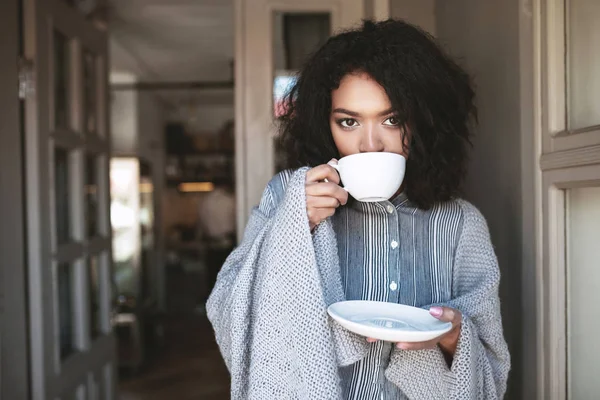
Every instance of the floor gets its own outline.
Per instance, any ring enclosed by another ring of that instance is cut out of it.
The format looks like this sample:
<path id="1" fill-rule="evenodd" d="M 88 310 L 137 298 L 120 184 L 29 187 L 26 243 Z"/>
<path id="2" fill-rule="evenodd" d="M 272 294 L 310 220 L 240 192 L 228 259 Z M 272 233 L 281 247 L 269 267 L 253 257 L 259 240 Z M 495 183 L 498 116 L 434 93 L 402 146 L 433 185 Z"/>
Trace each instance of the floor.
<path id="1" fill-rule="evenodd" d="M 159 349 L 153 349 L 151 358 L 138 374 L 128 376 L 124 372 L 119 387 L 121 400 L 200 400 L 204 399 L 219 400 L 229 399 L 229 376 L 214 339 L 212 328 L 205 316 L 194 312 L 197 296 L 198 280 L 194 275 L 179 270 L 169 271 L 167 279 L 167 292 L 170 298 L 168 312 L 163 321 L 164 329 L 164 339 Z"/>

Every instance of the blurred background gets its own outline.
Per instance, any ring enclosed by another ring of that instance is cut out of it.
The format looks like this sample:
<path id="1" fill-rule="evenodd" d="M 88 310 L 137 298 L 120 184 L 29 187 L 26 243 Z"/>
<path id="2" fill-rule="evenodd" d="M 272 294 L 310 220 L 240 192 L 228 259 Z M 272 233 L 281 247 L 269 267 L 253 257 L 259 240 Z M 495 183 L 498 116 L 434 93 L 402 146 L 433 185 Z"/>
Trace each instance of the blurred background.
<path id="1" fill-rule="evenodd" d="M 281 169 L 282 159 L 274 140 L 281 101 L 307 57 L 337 31 L 359 25 L 362 19 L 402 18 L 432 34 L 472 75 L 477 89 L 479 121 L 465 194 L 487 218 L 503 275 L 501 293 L 505 333 L 514 360 L 506 399 L 597 399 L 600 382 L 594 373 L 600 351 L 584 344 L 595 342 L 599 318 L 591 318 L 589 305 L 599 302 L 600 174 L 600 51 L 600 2 L 592 0 L 285 0 L 3 0 L 0 5 L 0 113 L 0 284 L 1 336 L 0 398 L 10 400 L 78 399 L 95 400 L 229 399 L 229 377 L 206 317 L 205 302 L 222 263 L 240 238 L 248 216 L 271 176 Z"/>

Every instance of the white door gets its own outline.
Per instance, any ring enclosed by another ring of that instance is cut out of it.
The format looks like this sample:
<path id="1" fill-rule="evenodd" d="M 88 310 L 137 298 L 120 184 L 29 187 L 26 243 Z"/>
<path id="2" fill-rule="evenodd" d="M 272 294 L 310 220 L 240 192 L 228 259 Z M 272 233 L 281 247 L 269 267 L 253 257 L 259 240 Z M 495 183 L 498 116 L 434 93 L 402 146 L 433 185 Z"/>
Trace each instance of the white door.
<path id="1" fill-rule="evenodd" d="M 107 33 L 97 28 L 70 4 L 85 3 L 62 0 L 24 0 L 23 5 L 25 57 L 33 61 L 35 90 L 25 101 L 25 138 L 27 245 L 29 294 L 31 389 L 32 399 L 98 399 L 107 400 L 115 398 L 115 342 L 110 323 L 111 301 L 110 281 L 111 271 L 111 246 L 109 212 L 109 135 L 107 131 Z"/>
<path id="2" fill-rule="evenodd" d="M 273 47 L 273 23 L 275 13 L 326 13 L 330 15 L 331 33 L 360 24 L 364 14 L 364 0 L 235 0 L 235 36 L 236 40 L 235 59 L 236 186 L 238 237 L 242 234 L 251 209 L 258 203 L 265 186 L 274 173 L 274 151 L 273 140 L 275 131 L 273 121 L 273 81 L 275 73 Z"/>
<path id="3" fill-rule="evenodd" d="M 600 53 L 597 48 L 600 41 L 600 2 L 591 0 L 541 0 L 535 2 L 537 98 L 541 100 L 537 106 L 537 136 L 540 153 L 539 168 L 538 239 L 542 245 L 538 273 L 538 399 L 597 399 L 600 392 L 598 365 L 600 346 L 596 345 L 600 323 L 600 313 L 595 307 L 600 301 L 600 163 Z"/>

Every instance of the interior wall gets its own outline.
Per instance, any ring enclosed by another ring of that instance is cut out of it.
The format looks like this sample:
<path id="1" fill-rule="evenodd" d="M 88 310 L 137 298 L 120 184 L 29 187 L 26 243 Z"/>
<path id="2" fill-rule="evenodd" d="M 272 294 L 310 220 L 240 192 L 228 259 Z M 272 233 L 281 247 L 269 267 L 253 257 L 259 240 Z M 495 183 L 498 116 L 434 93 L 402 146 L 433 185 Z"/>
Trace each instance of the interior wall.
<path id="1" fill-rule="evenodd" d="M 389 0 L 390 16 L 392 18 L 405 20 L 420 27 L 424 30 L 435 36 L 437 28 L 436 23 L 436 0 Z M 451 0 L 449 4 L 455 4 Z"/>
<path id="2" fill-rule="evenodd" d="M 476 88 L 479 118 L 465 191 L 466 198 L 475 204 L 487 219 L 498 258 L 502 275 L 500 290 L 505 336 L 511 351 L 512 368 L 507 399 L 520 398 L 522 348 L 521 342 L 522 322 L 521 284 L 522 280 L 522 219 L 521 123 L 520 118 L 521 109 L 519 25 L 519 0 L 505 0 L 502 4 L 472 0 L 436 0 L 436 30 L 438 38 L 472 75 Z"/>
<path id="3" fill-rule="evenodd" d="M 23 169 L 22 134 L 19 112 L 17 59 L 20 52 L 19 45 L 19 0 L 2 0 L 0 4 L 0 88 L 0 109 L 2 113 L 0 120 L 0 196 L 0 270 L 0 399 L 29 399 L 28 380 L 29 376 L 28 337 L 26 304 L 27 298 L 25 248 L 23 183 L 24 179 Z"/>

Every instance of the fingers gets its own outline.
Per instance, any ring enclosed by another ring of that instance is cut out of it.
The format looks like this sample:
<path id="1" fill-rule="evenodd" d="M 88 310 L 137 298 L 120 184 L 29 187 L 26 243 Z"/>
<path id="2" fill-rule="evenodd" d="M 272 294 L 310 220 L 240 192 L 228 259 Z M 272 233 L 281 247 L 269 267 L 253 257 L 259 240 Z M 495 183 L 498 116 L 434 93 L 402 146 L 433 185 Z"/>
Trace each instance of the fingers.
<path id="1" fill-rule="evenodd" d="M 306 202 L 309 225 L 311 231 L 325 219 L 332 216 L 335 212 L 336 208 L 347 203 L 348 199 L 348 193 L 343 188 L 339 186 L 340 179 L 336 170 L 330 165 L 324 164 L 313 168 L 308 171 L 306 177 Z"/>
<path id="2" fill-rule="evenodd" d="M 431 315 L 439 320 L 444 322 L 448 322 L 452 323 L 453 327 L 459 326 L 462 320 L 462 315 L 459 310 L 454 309 L 449 307 L 443 307 L 435 306 L 431 307 L 429 311 Z"/>
<path id="3" fill-rule="evenodd" d="M 413 351 L 416 350 L 421 350 L 432 349 L 436 347 L 439 340 L 435 339 L 430 341 L 422 342 L 409 343 L 401 342 L 396 344 L 396 346 L 400 349 Z"/>
<path id="4" fill-rule="evenodd" d="M 313 196 L 316 197 L 329 197 L 337 199 L 340 205 L 345 205 L 348 200 L 348 192 L 335 183 L 331 182 L 319 182 L 307 184 L 306 188 L 307 202 L 309 197 Z"/>
<path id="5" fill-rule="evenodd" d="M 396 344 L 399 349 L 408 350 L 418 350 L 433 349 L 440 343 L 447 338 L 456 330 L 460 327 L 462 320 L 462 315 L 459 310 L 448 307 L 433 306 L 429 311 L 432 316 L 441 321 L 451 323 L 453 327 L 451 331 L 442 336 L 426 342 L 408 343 L 401 342 Z"/>
<path id="6" fill-rule="evenodd" d="M 335 197 L 315 196 L 307 196 L 307 208 L 337 208 L 341 204 L 339 200 Z"/>
<path id="7" fill-rule="evenodd" d="M 325 164 L 313 168 L 308 171 L 306 177 L 306 182 L 309 183 L 321 182 L 326 180 L 333 183 L 338 184 L 340 183 L 340 178 L 338 172 L 332 166 Z"/>
<path id="8" fill-rule="evenodd" d="M 407 350 L 411 351 L 420 350 L 432 349 L 436 347 L 438 343 L 438 339 L 434 339 L 429 341 L 423 342 L 407 343 L 409 342 L 401 342 L 394 344 L 400 349 Z M 366 338 L 367 342 L 372 343 L 379 341 L 373 338 Z"/>

